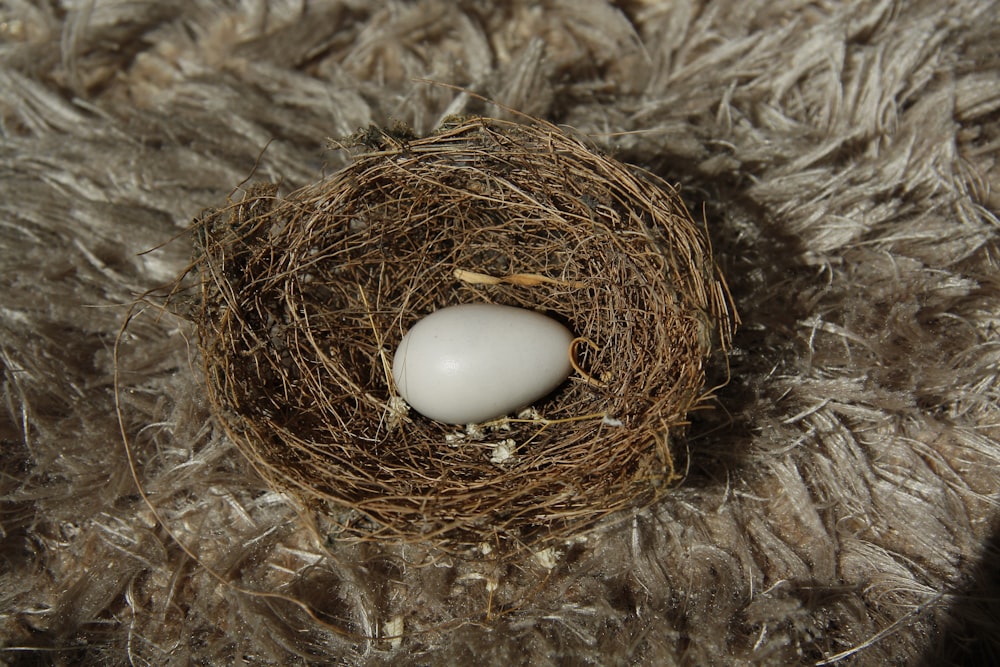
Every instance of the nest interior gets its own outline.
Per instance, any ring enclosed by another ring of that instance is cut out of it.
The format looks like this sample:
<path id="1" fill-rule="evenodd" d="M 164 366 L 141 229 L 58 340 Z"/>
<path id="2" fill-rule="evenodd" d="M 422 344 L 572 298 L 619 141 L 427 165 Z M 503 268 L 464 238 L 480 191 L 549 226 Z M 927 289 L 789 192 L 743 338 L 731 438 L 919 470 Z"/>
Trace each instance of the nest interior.
<path id="1" fill-rule="evenodd" d="M 482 548 L 484 543 L 523 544 L 560 536 L 607 513 L 651 500 L 677 477 L 673 449 L 688 412 L 705 401 L 705 362 L 729 344 L 736 316 L 706 240 L 674 190 L 654 177 L 600 154 L 555 126 L 455 117 L 423 139 L 402 128 L 365 130 L 352 137 L 353 162 L 330 178 L 279 200 L 275 184 L 254 185 L 238 203 L 204 214 L 197 224 L 201 305 L 196 318 L 210 399 L 217 415 L 245 455 L 271 484 L 304 500 L 346 510 L 332 512 L 342 536 L 433 540 Z M 434 422 L 406 408 L 394 392 L 390 372 L 392 352 L 409 326 L 440 307 L 476 301 L 537 309 L 563 322 L 587 344 L 576 346 L 581 371 L 526 413 L 467 428 Z"/>

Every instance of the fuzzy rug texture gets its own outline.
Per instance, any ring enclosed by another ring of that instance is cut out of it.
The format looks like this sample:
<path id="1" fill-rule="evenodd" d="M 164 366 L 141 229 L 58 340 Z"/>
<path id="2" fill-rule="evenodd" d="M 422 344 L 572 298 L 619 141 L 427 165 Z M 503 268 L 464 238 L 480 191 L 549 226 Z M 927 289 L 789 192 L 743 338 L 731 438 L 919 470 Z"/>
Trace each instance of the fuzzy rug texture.
<path id="1" fill-rule="evenodd" d="M 11 665 L 897 665 L 1000 664 L 1000 271 L 1000 166 L 1000 3 L 990 0 L 545 0 L 541 2 L 308 0 L 9 0 L 0 6 L 0 663 Z M 119 431 L 114 386 L 115 338 L 136 295 L 169 282 L 192 258 L 187 226 L 205 207 L 223 205 L 245 179 L 279 181 L 285 194 L 337 170 L 346 160 L 326 140 L 399 119 L 425 134 L 450 112 L 511 115 L 443 82 L 576 130 L 600 149 L 679 184 L 690 209 L 702 214 L 743 320 L 716 408 L 696 415 L 687 440 L 691 463 L 684 484 L 657 505 L 606 522 L 557 549 L 504 567 L 428 556 L 415 547 L 342 544 L 318 534 L 305 511 L 266 487 L 210 418 L 185 323 L 147 307 L 132 321 L 119 349 L 120 410 L 149 508 L 136 489 Z"/>

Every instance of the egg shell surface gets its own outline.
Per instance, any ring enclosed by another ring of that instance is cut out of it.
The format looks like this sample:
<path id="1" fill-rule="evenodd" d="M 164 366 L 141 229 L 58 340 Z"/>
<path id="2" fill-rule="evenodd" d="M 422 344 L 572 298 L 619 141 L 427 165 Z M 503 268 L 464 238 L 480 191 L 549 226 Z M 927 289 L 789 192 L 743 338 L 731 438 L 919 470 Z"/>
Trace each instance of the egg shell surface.
<path id="1" fill-rule="evenodd" d="M 447 307 L 434 312 L 416 323 L 403 337 L 394 356 L 392 372 L 397 389 L 411 407 L 425 416 L 441 422 L 456 424 L 478 423 L 506 415 L 548 394 L 568 377 L 572 369 L 569 358 L 569 349 L 574 336 L 564 325 L 536 311 L 513 307 L 481 303 Z"/>

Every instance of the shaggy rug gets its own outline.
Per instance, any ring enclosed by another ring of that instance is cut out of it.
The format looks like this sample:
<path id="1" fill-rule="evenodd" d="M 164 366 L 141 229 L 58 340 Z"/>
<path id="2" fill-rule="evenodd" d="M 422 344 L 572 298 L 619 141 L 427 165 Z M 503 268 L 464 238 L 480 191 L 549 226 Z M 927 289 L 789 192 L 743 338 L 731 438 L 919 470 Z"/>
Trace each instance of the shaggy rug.
<path id="1" fill-rule="evenodd" d="M 1000 198 L 1000 4 L 991 0 L 777 0 L 382 1 L 342 0 L 11 0 L 0 5 L 0 662 L 12 665 L 459 665 L 999 664 L 1000 468 Z M 687 440 L 690 462 L 684 484 L 658 504 L 610 520 L 554 549 L 503 567 L 442 556 L 430 563 L 416 547 L 344 543 L 322 533 L 303 508 L 267 488 L 210 417 L 186 323 L 151 306 L 141 309 L 115 347 L 129 305 L 143 292 L 169 283 L 192 258 L 187 226 L 200 211 L 239 196 L 241 183 L 273 180 L 286 193 L 336 171 L 346 160 L 327 140 L 398 119 L 425 134 L 451 112 L 512 116 L 504 106 L 569 127 L 604 151 L 678 184 L 690 209 L 703 217 L 743 320 L 714 410 L 696 413 Z M 133 447 L 127 459 L 115 406 Z"/>

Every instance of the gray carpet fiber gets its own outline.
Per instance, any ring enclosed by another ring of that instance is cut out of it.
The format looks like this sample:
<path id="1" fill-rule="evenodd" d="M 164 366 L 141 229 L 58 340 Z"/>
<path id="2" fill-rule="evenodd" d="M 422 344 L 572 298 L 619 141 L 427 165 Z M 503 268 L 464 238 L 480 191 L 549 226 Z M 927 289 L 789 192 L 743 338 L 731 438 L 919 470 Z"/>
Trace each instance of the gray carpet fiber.
<path id="1" fill-rule="evenodd" d="M 0 10 L 0 665 L 927 665 L 998 664 L 1000 469 L 1000 169 L 1000 7 L 996 1 L 546 0 L 542 2 L 302 0 L 10 0 Z M 346 156 L 327 149 L 327 139 L 399 119 L 425 134 L 450 112 L 511 115 L 454 87 L 566 126 L 611 154 L 679 184 L 690 210 L 702 214 L 743 319 L 716 408 L 692 416 L 688 478 L 661 503 L 605 523 L 555 549 L 504 567 L 446 558 L 422 566 L 405 546 L 343 544 L 319 531 L 306 511 L 265 486 L 209 415 L 186 323 L 150 307 L 140 311 L 120 342 L 119 397 L 139 479 L 156 514 L 138 494 L 119 431 L 114 388 L 115 337 L 135 296 L 173 280 L 195 252 L 185 227 L 206 207 L 220 206 L 247 179 L 279 182 L 285 194 L 339 169 Z"/>

